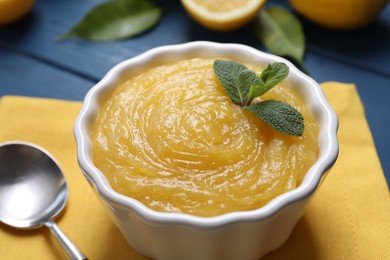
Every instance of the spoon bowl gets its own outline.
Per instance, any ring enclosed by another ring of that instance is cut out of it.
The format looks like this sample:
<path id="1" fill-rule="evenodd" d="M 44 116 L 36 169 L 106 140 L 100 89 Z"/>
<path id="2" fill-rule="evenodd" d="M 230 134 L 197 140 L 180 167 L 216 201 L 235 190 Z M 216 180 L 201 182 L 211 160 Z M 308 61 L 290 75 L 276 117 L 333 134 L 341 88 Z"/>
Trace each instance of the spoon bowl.
<path id="1" fill-rule="evenodd" d="M 52 220 L 52 218 L 56 217 L 66 205 L 68 194 L 68 187 L 65 178 L 59 165 L 51 154 L 42 148 L 34 144 L 23 142 L 8 142 L 0 145 L 0 222 L 16 228 L 29 229 L 44 226 L 48 227 L 64 248 L 65 251 L 71 259 L 87 259 L 84 255 L 66 236 Z"/>

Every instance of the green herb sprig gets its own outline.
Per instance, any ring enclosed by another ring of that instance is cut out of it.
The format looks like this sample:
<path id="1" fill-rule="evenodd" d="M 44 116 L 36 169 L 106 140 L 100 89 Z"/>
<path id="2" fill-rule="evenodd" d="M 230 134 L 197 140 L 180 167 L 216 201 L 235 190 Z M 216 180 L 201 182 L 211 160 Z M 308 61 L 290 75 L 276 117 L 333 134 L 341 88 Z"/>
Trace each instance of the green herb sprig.
<path id="1" fill-rule="evenodd" d="M 217 78 L 227 94 L 231 98 L 233 102 L 256 115 L 260 119 L 273 128 L 278 131 L 285 134 L 295 136 L 302 136 L 304 129 L 304 120 L 302 114 L 292 106 L 281 101 L 271 100 L 262 101 L 252 104 L 252 102 L 255 98 L 264 94 L 286 78 L 289 72 L 288 66 L 281 62 L 270 64 L 265 68 L 259 76 L 254 72 L 250 70 L 243 65 L 234 61 L 226 60 L 215 60 L 213 66 Z"/>

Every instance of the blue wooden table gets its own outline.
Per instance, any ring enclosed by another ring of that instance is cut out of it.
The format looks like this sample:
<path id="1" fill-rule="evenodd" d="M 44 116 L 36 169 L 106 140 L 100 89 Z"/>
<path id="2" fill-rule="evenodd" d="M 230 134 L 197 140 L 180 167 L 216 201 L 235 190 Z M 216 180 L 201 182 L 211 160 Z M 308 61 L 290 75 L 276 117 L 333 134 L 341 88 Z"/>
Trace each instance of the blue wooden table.
<path id="1" fill-rule="evenodd" d="M 91 42 L 79 40 L 57 41 L 57 37 L 66 32 L 92 7 L 103 0 L 37 0 L 35 7 L 30 14 L 18 22 L 5 27 L 0 27 L 0 95 L 18 95 L 76 100 L 82 100 L 89 89 L 115 64 L 157 46 L 200 40 L 243 43 L 264 51 L 264 48 L 248 26 L 237 31 L 229 33 L 218 33 L 203 28 L 197 24 L 185 13 L 178 0 L 157 1 L 166 5 L 162 20 L 154 29 L 145 34 L 135 38 L 121 41 L 105 43 Z M 320 28 L 301 18 L 306 36 L 307 49 L 305 63 L 310 75 L 319 82 L 336 81 L 355 83 L 365 107 L 365 111 L 388 184 L 390 183 L 390 120 L 389 114 L 390 108 L 390 5 L 388 5 L 375 22 L 369 26 L 356 31 L 342 32 Z M 287 1 L 277 0 L 269 0 L 267 5 L 280 4 L 289 8 Z"/>

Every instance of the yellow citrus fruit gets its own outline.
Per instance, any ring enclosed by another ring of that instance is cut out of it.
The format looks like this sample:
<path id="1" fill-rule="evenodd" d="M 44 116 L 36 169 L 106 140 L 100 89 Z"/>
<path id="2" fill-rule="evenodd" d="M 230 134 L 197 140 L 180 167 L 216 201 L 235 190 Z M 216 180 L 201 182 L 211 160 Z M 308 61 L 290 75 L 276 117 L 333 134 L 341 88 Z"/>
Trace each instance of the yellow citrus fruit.
<path id="1" fill-rule="evenodd" d="M 220 31 L 228 31 L 236 29 L 244 25 L 254 18 L 256 14 L 266 1 L 267 0 L 181 0 L 184 7 L 191 16 L 199 23 L 207 28 Z"/>
<path id="2" fill-rule="evenodd" d="M 289 0 L 290 3 L 295 10 L 304 17 L 317 24 L 326 27 L 336 29 L 355 29 L 368 24 L 374 19 L 387 4 L 388 0 L 312 0 Z"/>
<path id="3" fill-rule="evenodd" d="M 11 23 L 19 19 L 30 11 L 34 4 L 35 0 L 0 0 L 0 25 L 3 25 Z"/>

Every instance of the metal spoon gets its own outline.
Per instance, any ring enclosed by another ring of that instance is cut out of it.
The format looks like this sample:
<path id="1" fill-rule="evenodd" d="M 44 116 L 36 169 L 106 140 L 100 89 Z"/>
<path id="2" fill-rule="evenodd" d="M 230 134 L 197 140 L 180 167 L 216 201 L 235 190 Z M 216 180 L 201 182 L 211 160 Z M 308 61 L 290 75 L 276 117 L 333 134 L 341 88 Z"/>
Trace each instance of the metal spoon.
<path id="1" fill-rule="evenodd" d="M 68 190 L 65 178 L 59 166 L 51 155 L 42 148 L 34 144 L 23 142 L 7 142 L 0 145 L 0 221 L 10 226 L 23 229 L 34 228 L 45 226 L 52 232 L 64 249 L 70 259 L 88 259 L 69 239 L 51 219 L 58 215 L 65 206 L 68 194 Z"/>

